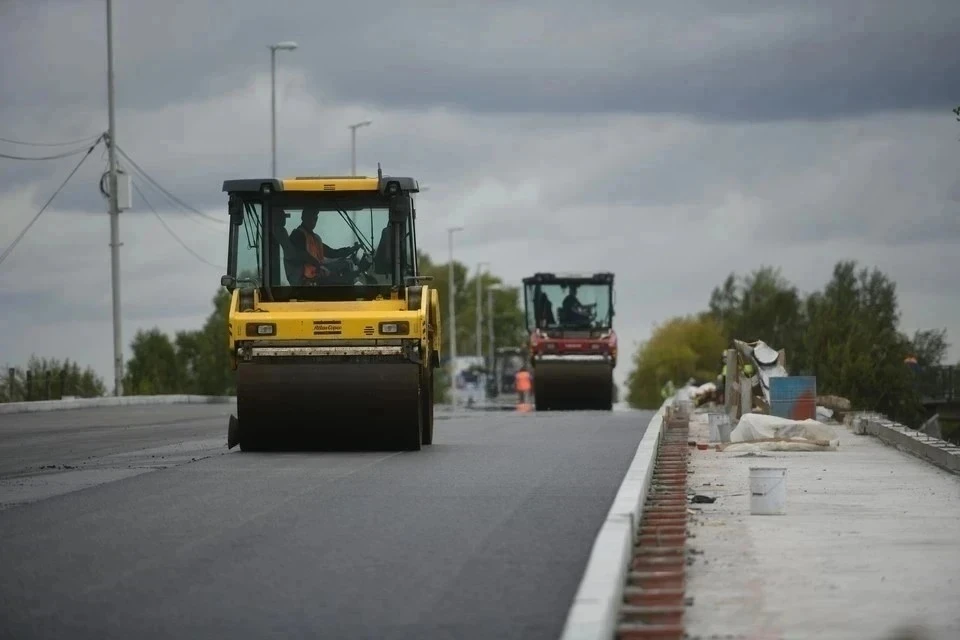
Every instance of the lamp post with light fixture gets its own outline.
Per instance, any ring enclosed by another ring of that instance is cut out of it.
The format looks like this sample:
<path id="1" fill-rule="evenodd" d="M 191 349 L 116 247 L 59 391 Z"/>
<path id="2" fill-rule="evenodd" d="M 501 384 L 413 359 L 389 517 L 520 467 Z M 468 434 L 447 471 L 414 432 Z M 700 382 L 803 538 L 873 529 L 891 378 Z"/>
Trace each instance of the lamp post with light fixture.
<path id="1" fill-rule="evenodd" d="M 488 345 L 488 357 L 489 361 L 488 368 L 493 382 L 498 388 L 497 394 L 499 394 L 501 383 L 496 374 L 494 365 L 495 361 L 495 324 L 494 301 L 494 292 L 499 291 L 505 291 L 509 289 L 501 285 L 492 285 L 487 287 L 486 294 Z M 486 394 L 489 400 L 489 383 L 486 390 Z"/>
<path id="2" fill-rule="evenodd" d="M 276 159 L 276 93 L 275 86 L 276 64 L 276 52 L 279 50 L 290 51 L 295 50 L 298 46 L 296 42 L 289 41 L 274 44 L 269 46 L 271 53 L 271 146 L 272 168 L 271 177 L 277 178 Z"/>
<path id="3" fill-rule="evenodd" d="M 449 334 L 450 356 L 450 381 L 451 407 L 455 410 L 457 405 L 456 400 L 456 359 L 457 357 L 456 340 L 455 276 L 453 250 L 453 237 L 454 233 L 462 231 L 464 227 L 451 227 L 447 229 L 448 233 L 448 250 L 449 254 L 448 277 L 449 318 L 450 330 Z"/>
<path id="4" fill-rule="evenodd" d="M 356 130 L 361 127 L 368 126 L 372 124 L 370 120 L 348 125 L 348 127 L 351 131 L 351 176 L 357 176 L 356 167 Z"/>
<path id="5" fill-rule="evenodd" d="M 482 344 L 482 276 L 481 267 L 489 267 L 490 262 L 480 262 L 477 264 L 476 285 L 476 328 L 475 332 L 476 336 L 476 356 L 481 359 L 483 355 Z"/>

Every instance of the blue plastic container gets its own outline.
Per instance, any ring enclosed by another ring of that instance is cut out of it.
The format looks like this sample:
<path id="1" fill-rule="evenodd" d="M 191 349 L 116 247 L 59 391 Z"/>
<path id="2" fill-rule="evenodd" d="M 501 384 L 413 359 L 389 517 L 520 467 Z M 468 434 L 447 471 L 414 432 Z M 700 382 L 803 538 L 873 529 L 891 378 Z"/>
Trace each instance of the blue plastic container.
<path id="1" fill-rule="evenodd" d="M 816 419 L 816 376 L 787 376 L 770 378 L 770 415 L 796 420 Z"/>

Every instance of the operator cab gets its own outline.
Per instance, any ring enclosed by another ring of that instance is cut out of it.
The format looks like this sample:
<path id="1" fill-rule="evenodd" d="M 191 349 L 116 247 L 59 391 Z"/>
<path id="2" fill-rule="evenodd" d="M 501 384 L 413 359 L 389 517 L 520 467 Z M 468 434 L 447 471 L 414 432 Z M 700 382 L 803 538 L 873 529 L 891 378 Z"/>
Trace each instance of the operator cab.
<path id="1" fill-rule="evenodd" d="M 538 330 L 549 335 L 562 335 L 572 332 L 577 333 L 598 334 L 610 330 L 614 313 L 614 296 L 613 287 L 614 277 L 612 273 L 599 273 L 591 275 L 574 274 L 560 275 L 549 273 L 538 273 L 523 280 L 527 327 L 529 333 Z"/>
<path id="2" fill-rule="evenodd" d="M 239 285 L 258 289 L 260 298 L 267 302 L 403 299 L 407 285 L 419 280 L 416 246 L 414 193 L 420 192 L 416 179 L 400 177 L 386 177 L 379 173 L 378 177 L 310 177 L 287 179 L 245 179 L 224 181 L 223 190 L 229 194 L 230 224 L 227 273 L 220 283 L 231 290 Z"/>

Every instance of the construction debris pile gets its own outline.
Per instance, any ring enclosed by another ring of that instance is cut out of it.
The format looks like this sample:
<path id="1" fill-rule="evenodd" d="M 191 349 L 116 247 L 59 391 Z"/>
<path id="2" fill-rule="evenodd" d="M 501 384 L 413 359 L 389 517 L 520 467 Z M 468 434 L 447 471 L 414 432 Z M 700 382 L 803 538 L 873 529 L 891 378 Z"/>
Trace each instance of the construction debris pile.
<path id="1" fill-rule="evenodd" d="M 817 451 L 836 450 L 839 441 L 836 433 L 829 423 L 841 422 L 850 409 L 850 401 L 834 396 L 817 397 L 816 392 L 816 378 L 812 376 L 791 376 L 786 365 L 786 355 L 783 349 L 777 350 L 761 340 L 753 342 L 734 340 L 733 347 L 724 352 L 716 381 L 698 385 L 690 383 L 677 396 L 678 402 L 704 415 L 709 425 L 709 441 L 721 443 L 717 450 L 730 452 L 767 451 Z"/>

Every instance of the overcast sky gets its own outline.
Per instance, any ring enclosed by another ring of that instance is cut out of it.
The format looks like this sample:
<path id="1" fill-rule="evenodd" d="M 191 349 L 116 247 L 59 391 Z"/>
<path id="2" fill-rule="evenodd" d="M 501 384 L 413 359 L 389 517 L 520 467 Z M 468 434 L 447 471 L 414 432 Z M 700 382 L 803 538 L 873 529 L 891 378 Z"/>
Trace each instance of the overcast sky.
<path id="1" fill-rule="evenodd" d="M 455 257 L 471 266 L 490 260 L 496 274 L 513 284 L 535 270 L 612 270 L 617 276 L 619 332 L 626 351 L 648 336 L 654 322 L 705 308 L 711 289 L 728 274 L 774 264 L 805 292 L 823 286 L 838 259 L 879 267 L 898 283 L 904 331 L 940 326 L 960 346 L 960 127 L 950 110 L 960 104 L 960 4 L 956 0 L 777 2 L 599 2 L 542 1 L 466 3 L 357 1 L 330 4 L 303 0 L 158 2 L 114 0 L 117 145 L 178 199 L 217 219 L 225 216 L 224 178 L 270 175 L 270 42 L 295 40 L 300 49 L 278 54 L 278 171 L 284 175 L 350 172 L 349 123 L 371 118 L 373 125 L 358 131 L 358 172 L 414 175 L 429 187 L 418 203 L 422 249 L 445 262 L 447 226 L 466 226 L 456 238 Z M 70 358 L 93 365 L 112 387 L 109 224 L 97 185 L 107 160 L 101 144 L 0 267 L 0 307 L 3 311 L 0 363 L 23 364 L 31 354 Z M 0 138 L 49 143 L 91 138 L 107 129 L 105 11 L 104 0 L 2 0 L 0 9 Z M 137 195 L 134 209 L 121 215 L 123 343 L 141 328 L 188 329 L 202 324 L 224 268 L 205 264 L 183 249 Z M 81 158 L 75 157 L 29 163 L 0 158 L 0 247 L 6 248 Z M 142 179 L 139 185 L 170 229 L 210 264 L 225 264 L 226 225 L 179 209 Z M 33 147 L 0 142 L 0 154 L 37 157 L 69 151 L 83 146 Z M 621 383 L 631 367 L 625 358 L 616 373 Z"/>

